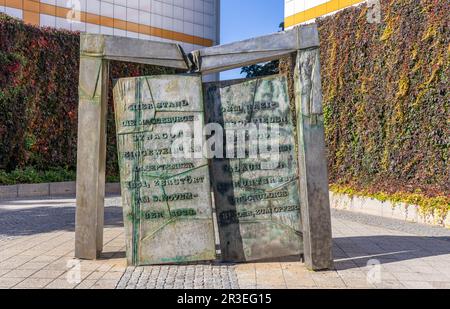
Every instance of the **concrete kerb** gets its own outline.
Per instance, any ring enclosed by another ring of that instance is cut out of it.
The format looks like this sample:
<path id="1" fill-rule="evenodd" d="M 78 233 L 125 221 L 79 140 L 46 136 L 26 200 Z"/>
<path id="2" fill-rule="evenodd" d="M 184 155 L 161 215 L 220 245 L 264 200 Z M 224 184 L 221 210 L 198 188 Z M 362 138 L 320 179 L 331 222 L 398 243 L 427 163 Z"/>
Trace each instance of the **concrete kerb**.
<path id="1" fill-rule="evenodd" d="M 8 185 L 6 186 L 0 186 L 0 200 L 13 199 L 17 198 L 18 196 L 18 185 Z"/>
<path id="2" fill-rule="evenodd" d="M 347 195 L 330 192 L 330 200 L 331 208 L 344 210 L 352 212 L 371 215 L 414 223 L 445 227 L 450 229 L 450 213 L 445 218 L 441 218 L 437 215 L 431 214 L 426 215 L 421 213 L 418 206 L 402 203 L 396 203 L 389 201 L 382 201 L 368 197 L 355 196 L 351 197 Z"/>
<path id="3" fill-rule="evenodd" d="M 6 185 L 8 186 L 0 186 L 0 200 L 9 200 L 27 198 L 42 197 L 55 198 L 60 197 L 71 196 L 76 194 L 76 182 L 58 182 L 54 183 L 30 184 Z M 116 195 L 120 194 L 120 183 L 108 183 L 105 188 L 106 194 L 111 195 Z"/>

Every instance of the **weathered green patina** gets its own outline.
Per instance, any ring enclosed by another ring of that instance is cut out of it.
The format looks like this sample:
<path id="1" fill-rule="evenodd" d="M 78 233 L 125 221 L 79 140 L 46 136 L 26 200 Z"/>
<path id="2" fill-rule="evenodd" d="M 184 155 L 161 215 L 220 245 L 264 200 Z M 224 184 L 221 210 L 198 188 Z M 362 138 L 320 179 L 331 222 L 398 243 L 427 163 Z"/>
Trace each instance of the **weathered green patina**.
<path id="1" fill-rule="evenodd" d="M 204 92 L 208 122 L 217 122 L 225 127 L 226 141 L 223 148 L 229 151 L 235 146 L 234 158 L 230 158 L 230 152 L 225 159 L 214 158 L 211 165 L 213 184 L 221 244 L 222 258 L 228 261 L 248 261 L 294 255 L 300 255 L 303 251 L 299 196 L 297 174 L 298 176 L 294 129 L 290 110 L 286 77 L 278 75 L 261 79 L 230 81 L 204 84 Z M 261 130 L 255 137 L 248 130 L 243 144 L 235 134 L 229 124 L 238 124 L 242 125 L 255 124 L 260 129 L 263 123 L 270 127 L 265 135 Z M 279 140 L 278 159 L 261 158 L 261 147 L 277 138 L 271 130 L 274 124 L 279 126 Z M 251 157 L 252 147 L 257 146 L 259 141 L 257 157 Z M 238 154 L 239 150 L 244 150 L 245 157 L 241 158 Z"/>
<path id="2" fill-rule="evenodd" d="M 179 76 L 157 76 L 121 79 L 117 81 L 114 89 L 117 135 L 125 223 L 127 238 L 127 254 L 129 265 L 146 265 L 211 260 L 215 259 L 215 247 L 208 164 L 207 160 L 203 158 L 174 156 L 172 145 L 175 139 L 190 136 L 194 130 L 194 123 L 199 123 L 202 129 L 204 123 L 201 81 L 199 76 L 177 75 Z M 187 125 L 178 129 L 174 129 L 178 124 Z"/>

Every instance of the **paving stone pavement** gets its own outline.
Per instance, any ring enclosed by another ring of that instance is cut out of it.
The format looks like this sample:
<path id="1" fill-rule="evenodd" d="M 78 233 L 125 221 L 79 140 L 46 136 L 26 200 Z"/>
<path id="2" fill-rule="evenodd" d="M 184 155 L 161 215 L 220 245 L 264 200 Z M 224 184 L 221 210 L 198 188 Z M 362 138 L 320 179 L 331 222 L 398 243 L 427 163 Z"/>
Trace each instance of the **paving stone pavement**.
<path id="1" fill-rule="evenodd" d="M 136 267 L 129 267 L 124 274 L 116 288 L 127 289 L 239 289 L 237 277 L 233 267 L 228 265 L 198 264 L 200 265 L 164 266 Z"/>
<path id="2" fill-rule="evenodd" d="M 125 244 L 120 197 L 106 199 L 104 251 L 100 259 L 96 261 L 74 260 L 74 232 L 75 198 L 66 198 L 47 200 L 17 200 L 0 202 L 0 288 L 97 288 L 152 289 L 189 288 L 198 289 L 274 288 L 278 289 L 293 288 L 450 288 L 450 230 L 342 211 L 332 210 L 335 270 L 323 272 L 309 272 L 297 257 L 293 257 L 241 264 L 199 263 L 192 265 L 137 267 L 127 267 L 125 257 Z"/>

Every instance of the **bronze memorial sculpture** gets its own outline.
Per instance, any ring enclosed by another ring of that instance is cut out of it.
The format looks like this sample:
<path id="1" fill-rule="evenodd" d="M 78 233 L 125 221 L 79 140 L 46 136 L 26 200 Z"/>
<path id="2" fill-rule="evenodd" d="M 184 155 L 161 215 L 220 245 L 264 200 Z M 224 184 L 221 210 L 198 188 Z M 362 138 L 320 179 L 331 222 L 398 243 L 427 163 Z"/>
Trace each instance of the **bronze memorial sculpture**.
<path id="1" fill-rule="evenodd" d="M 214 231 L 215 221 L 220 237 L 221 260 L 239 262 L 303 254 L 307 268 L 314 270 L 331 269 L 332 265 L 331 223 L 322 108 L 318 29 L 314 23 L 283 32 L 229 44 L 206 48 L 186 55 L 178 45 L 101 35 L 82 34 L 80 58 L 78 153 L 77 172 L 76 258 L 96 259 L 102 250 L 105 185 L 106 131 L 108 61 L 117 60 L 178 68 L 183 74 L 118 79 L 114 87 L 117 137 L 128 261 L 130 266 L 214 260 L 216 256 Z M 296 127 L 292 122 L 286 76 L 276 75 L 262 78 L 220 82 L 202 83 L 202 75 L 276 59 L 296 53 L 295 87 Z M 277 143 L 264 141 L 268 137 Z"/>

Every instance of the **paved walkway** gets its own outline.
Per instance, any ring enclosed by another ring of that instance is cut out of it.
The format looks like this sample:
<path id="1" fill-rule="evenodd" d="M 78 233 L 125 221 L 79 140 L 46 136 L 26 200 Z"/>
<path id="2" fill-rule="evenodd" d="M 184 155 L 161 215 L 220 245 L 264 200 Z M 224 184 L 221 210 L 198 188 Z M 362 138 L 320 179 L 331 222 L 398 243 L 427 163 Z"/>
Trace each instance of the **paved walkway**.
<path id="1" fill-rule="evenodd" d="M 332 211 L 333 223 L 335 270 L 317 273 L 307 271 L 297 257 L 254 263 L 231 265 L 200 263 L 196 265 L 139 267 L 126 267 L 122 215 L 119 198 L 107 198 L 106 205 L 104 244 L 104 253 L 99 261 L 79 261 L 73 259 L 75 199 L 33 200 L 19 200 L 0 203 L 0 288 L 199 288 L 427 288 L 450 288 L 450 230 L 425 226 L 341 211 Z"/>

